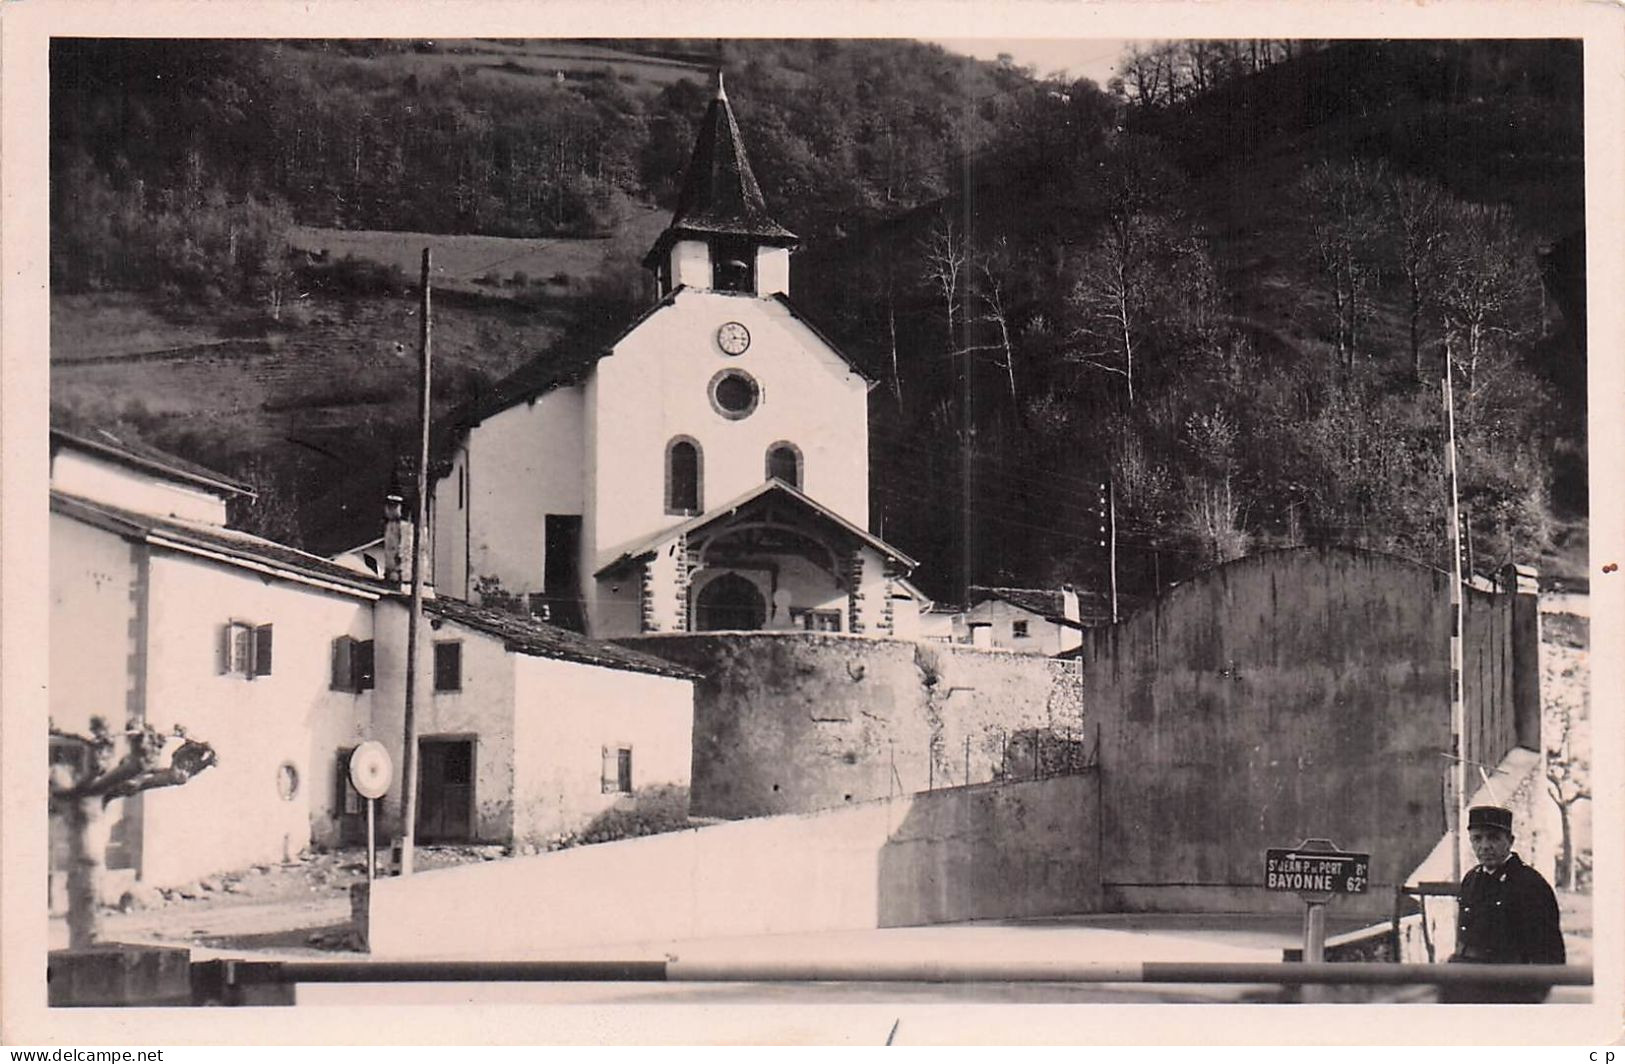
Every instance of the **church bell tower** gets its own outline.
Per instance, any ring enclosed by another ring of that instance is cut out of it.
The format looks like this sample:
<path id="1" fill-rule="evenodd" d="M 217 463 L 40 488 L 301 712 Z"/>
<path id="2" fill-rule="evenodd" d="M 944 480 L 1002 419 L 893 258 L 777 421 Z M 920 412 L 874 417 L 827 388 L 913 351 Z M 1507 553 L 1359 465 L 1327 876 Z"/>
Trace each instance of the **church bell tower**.
<path id="1" fill-rule="evenodd" d="M 704 118 L 672 220 L 643 261 L 656 274 L 659 294 L 662 298 L 678 286 L 707 291 L 765 297 L 789 292 L 789 254 L 799 238 L 770 218 L 760 189 L 750 167 L 740 133 L 723 87 L 722 72 L 718 71 L 715 95 Z"/>

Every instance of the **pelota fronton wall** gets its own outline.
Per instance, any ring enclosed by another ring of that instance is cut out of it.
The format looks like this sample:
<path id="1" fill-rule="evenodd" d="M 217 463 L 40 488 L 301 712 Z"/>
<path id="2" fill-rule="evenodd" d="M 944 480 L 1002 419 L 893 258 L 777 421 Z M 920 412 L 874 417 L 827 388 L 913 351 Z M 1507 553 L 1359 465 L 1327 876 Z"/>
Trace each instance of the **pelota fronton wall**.
<path id="1" fill-rule="evenodd" d="M 664 634 L 616 641 L 695 669 L 706 678 L 696 685 L 692 811 L 695 815 L 733 818 L 809 811 L 895 795 L 1001 779 L 1026 779 L 1058 769 L 1066 751 L 1078 752 L 1085 743 L 1078 664 L 964 647 L 805 633 Z M 1032 758 L 1035 738 L 1041 751 L 1037 772 Z"/>
<path id="2" fill-rule="evenodd" d="M 1269 895 L 1260 886 L 1263 851 L 1318 835 L 1344 848 L 1373 854 L 1369 893 L 1339 902 L 1343 911 L 1391 912 L 1394 889 L 1447 832 L 1444 786 L 1450 763 L 1449 575 L 1402 559 L 1343 549 L 1296 549 L 1266 553 L 1222 566 L 1176 588 L 1120 625 L 1087 633 L 1084 682 L 1091 720 L 1100 725 L 1106 905 L 1113 910 L 1287 911 L 1300 905 L 1294 894 Z M 1534 594 L 1494 594 L 1468 589 L 1465 629 L 1466 758 L 1494 767 L 1515 745 L 1539 746 L 1538 646 Z"/>

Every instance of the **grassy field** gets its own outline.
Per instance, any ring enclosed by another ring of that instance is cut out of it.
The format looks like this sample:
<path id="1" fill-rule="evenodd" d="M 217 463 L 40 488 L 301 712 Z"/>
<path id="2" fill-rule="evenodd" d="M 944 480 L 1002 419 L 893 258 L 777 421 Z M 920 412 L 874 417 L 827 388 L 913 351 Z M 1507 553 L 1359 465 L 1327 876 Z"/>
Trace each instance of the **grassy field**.
<path id="1" fill-rule="evenodd" d="M 637 262 L 669 221 L 669 213 L 652 207 L 630 206 L 613 236 L 595 239 L 557 238 L 513 238 L 477 235 L 456 235 L 350 230 L 297 226 L 289 232 L 294 249 L 341 259 L 346 255 L 400 269 L 406 280 L 415 286 L 420 273 L 422 249 L 431 248 L 433 263 L 432 285 L 502 297 L 524 294 L 532 285 L 544 285 L 555 295 L 578 294 L 607 269 L 640 270 Z"/>
<path id="2" fill-rule="evenodd" d="M 355 56 L 344 61 L 370 71 L 386 70 L 403 77 L 413 75 L 423 82 L 451 71 L 474 76 L 532 83 L 541 89 L 562 75 L 567 80 L 612 77 L 623 82 L 662 86 L 679 80 L 704 81 L 711 76 L 711 66 L 670 58 L 644 55 L 610 46 L 565 40 L 480 38 L 415 42 L 411 51 L 367 57 Z"/>

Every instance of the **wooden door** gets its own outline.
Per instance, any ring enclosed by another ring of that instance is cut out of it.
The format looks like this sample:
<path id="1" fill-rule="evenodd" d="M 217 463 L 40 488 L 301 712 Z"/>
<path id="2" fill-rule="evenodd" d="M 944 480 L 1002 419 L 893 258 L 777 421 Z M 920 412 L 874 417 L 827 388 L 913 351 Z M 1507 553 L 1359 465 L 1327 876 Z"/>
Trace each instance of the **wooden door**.
<path id="1" fill-rule="evenodd" d="M 419 840 L 426 842 L 473 842 L 474 773 L 474 741 L 470 739 L 425 739 L 420 740 L 419 796 L 416 835 Z"/>

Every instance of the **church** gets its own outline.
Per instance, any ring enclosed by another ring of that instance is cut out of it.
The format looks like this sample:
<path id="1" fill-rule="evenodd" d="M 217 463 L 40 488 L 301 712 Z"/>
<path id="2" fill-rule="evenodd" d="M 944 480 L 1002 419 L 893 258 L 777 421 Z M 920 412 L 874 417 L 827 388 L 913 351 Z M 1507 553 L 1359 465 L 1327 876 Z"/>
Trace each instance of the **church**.
<path id="1" fill-rule="evenodd" d="M 878 637 L 914 637 L 923 601 L 907 580 L 915 561 L 868 531 L 868 393 L 874 382 L 806 319 L 790 299 L 790 257 L 798 238 L 769 216 L 720 78 L 701 127 L 673 218 L 643 261 L 656 277 L 658 301 L 603 348 L 582 354 L 545 354 L 497 386 L 496 399 L 460 424 L 438 465 L 431 506 L 433 569 L 438 593 L 480 602 L 497 595 L 551 621 L 602 639 L 668 632 L 800 630 Z"/>

